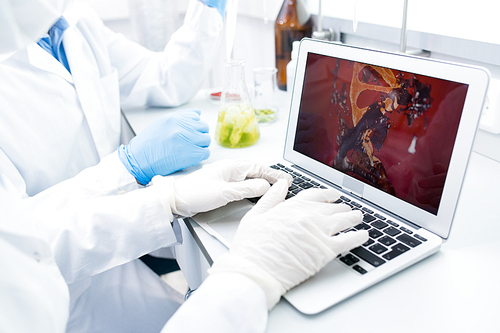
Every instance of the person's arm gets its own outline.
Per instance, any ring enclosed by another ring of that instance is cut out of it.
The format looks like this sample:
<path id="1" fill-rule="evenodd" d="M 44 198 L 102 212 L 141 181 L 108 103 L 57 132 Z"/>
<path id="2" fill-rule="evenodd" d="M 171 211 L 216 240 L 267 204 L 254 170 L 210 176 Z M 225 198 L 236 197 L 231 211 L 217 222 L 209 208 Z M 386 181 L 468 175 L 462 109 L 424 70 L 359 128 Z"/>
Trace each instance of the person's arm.
<path id="1" fill-rule="evenodd" d="M 289 185 L 282 181 L 278 181 L 243 218 L 228 253 L 217 258 L 209 271 L 209 276 L 169 321 L 162 332 L 195 332 L 206 331 L 206 327 L 215 332 L 265 332 L 267 315 L 266 311 L 272 309 L 286 292 L 315 274 L 338 255 L 364 243 L 369 238 L 366 230 L 340 233 L 361 222 L 362 214 L 358 211 L 352 211 L 347 205 L 333 203 L 341 196 L 336 190 L 330 189 L 324 190 L 316 189 L 304 190 L 294 197 L 283 202 Z"/>
<path id="2" fill-rule="evenodd" d="M 156 191 L 150 188 L 140 189 L 134 177 L 130 175 L 115 153 L 103 159 L 97 166 L 86 169 L 76 176 L 24 200 L 31 216 L 37 222 L 40 233 L 51 246 L 58 264 L 67 282 L 71 283 L 127 262 L 162 247 L 177 244 L 181 239 L 172 225 L 173 218 L 166 213 Z"/>
<path id="3" fill-rule="evenodd" d="M 244 275 L 236 273 L 223 273 L 215 275 L 210 275 L 169 320 L 163 329 L 161 333 L 176 332 L 192 333 L 205 332 L 231 333 L 235 332 L 246 333 L 264 332 L 267 324 L 268 312 L 265 293 L 256 282 Z"/>
<path id="4" fill-rule="evenodd" d="M 96 197 L 119 194 L 135 190 L 140 187 L 134 176 L 129 173 L 118 157 L 117 151 L 103 158 L 96 166 L 84 169 L 74 177 L 60 183 L 39 193 L 30 199 L 36 204 L 47 200 L 54 195 L 59 196 L 58 200 L 64 200 L 59 204 L 64 205 L 64 201 L 73 201 L 79 199 L 86 199 Z"/>
<path id="5" fill-rule="evenodd" d="M 75 177 L 59 184 L 33 197 L 26 199 L 31 215 L 38 221 L 40 232 L 51 245 L 54 255 L 63 275 L 68 283 L 74 282 L 132 260 L 163 247 L 179 244 L 181 239 L 178 226 L 174 220 L 175 215 L 189 216 L 221 207 L 229 202 L 263 195 L 269 188 L 269 183 L 274 183 L 280 178 L 285 178 L 291 183 L 290 177 L 284 173 L 255 163 L 242 161 L 221 161 L 214 163 L 181 178 L 155 176 L 151 186 L 122 194 L 89 197 L 73 196 L 73 192 L 80 193 L 79 188 L 100 178 L 109 171 L 103 163 L 88 169 Z M 112 165 L 123 167 L 119 161 L 110 160 L 108 167 Z"/>
<path id="6" fill-rule="evenodd" d="M 190 100 L 197 92 L 205 80 L 212 66 L 220 44 L 223 27 L 223 19 L 217 8 L 207 6 L 197 0 L 191 0 L 188 7 L 183 24 L 172 36 L 163 52 L 152 52 L 103 26 L 102 27 L 112 65 L 118 69 L 120 85 L 121 103 L 122 107 L 153 106 L 169 107 L 182 105 Z"/>

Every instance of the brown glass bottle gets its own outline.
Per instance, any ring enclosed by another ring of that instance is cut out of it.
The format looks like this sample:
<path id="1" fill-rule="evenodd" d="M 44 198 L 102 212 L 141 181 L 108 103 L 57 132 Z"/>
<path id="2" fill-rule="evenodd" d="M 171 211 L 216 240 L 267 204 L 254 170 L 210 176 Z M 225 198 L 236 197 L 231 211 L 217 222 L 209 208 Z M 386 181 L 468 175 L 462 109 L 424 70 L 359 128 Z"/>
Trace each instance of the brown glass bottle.
<path id="1" fill-rule="evenodd" d="M 275 24 L 275 47 L 277 75 L 277 84 L 279 89 L 286 90 L 287 82 L 286 71 L 286 67 L 291 58 L 292 41 L 298 41 L 305 37 L 310 37 L 312 34 L 312 20 L 310 15 L 307 11 L 306 7 L 302 0 L 284 0 L 283 4 L 277 17 Z"/>

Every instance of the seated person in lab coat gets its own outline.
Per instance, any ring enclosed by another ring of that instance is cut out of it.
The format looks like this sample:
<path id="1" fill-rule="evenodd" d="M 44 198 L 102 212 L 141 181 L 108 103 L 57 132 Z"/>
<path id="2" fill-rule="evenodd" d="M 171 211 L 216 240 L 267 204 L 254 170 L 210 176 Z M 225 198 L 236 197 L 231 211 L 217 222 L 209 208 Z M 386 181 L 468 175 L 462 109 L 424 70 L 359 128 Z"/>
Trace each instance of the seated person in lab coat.
<path id="1" fill-rule="evenodd" d="M 286 190 L 291 182 L 290 177 L 279 171 L 252 162 L 225 160 L 206 165 L 199 170 L 182 177 L 168 176 L 155 176 L 149 186 L 117 195 L 111 192 L 107 196 L 99 193 L 116 170 L 108 167 L 110 160 L 106 159 L 96 166 L 87 169 L 75 177 L 62 182 L 35 196 L 23 200 L 24 209 L 36 223 L 40 235 L 50 244 L 57 264 L 69 288 L 70 296 L 70 309 L 67 332 L 158 332 L 184 301 L 182 296 L 165 283 L 139 260 L 130 260 L 166 246 L 180 244 L 183 236 L 175 231 L 179 226 L 174 215 L 191 216 L 197 213 L 211 210 L 242 198 L 260 196 L 269 189 L 269 183 L 281 182 L 279 187 Z M 360 216 L 346 216 L 348 221 L 360 222 Z M 66 195 L 58 201 L 53 200 L 54 193 Z M 213 301 L 207 297 L 204 305 L 210 308 Z M 124 167 L 119 173 L 127 173 Z M 282 201 L 284 196 L 275 200 Z M 252 222 L 256 227 L 260 223 Z M 248 237 L 255 237 L 249 232 Z M 93 197 L 88 193 L 96 193 Z"/>
<path id="2" fill-rule="evenodd" d="M 0 263 L 4 272 L 0 276 L 0 332 L 64 332 L 78 330 L 84 332 L 247 332 L 265 332 L 268 313 L 287 291 L 316 273 L 339 254 L 364 243 L 369 238 L 366 230 L 337 234 L 361 222 L 362 214 L 358 211 L 351 211 L 347 205 L 333 203 L 341 196 L 336 190 L 309 189 L 284 202 L 290 179 L 279 179 L 243 218 L 229 252 L 216 259 L 207 278 L 196 292 L 178 309 L 167 308 L 162 302 L 147 302 L 152 312 L 164 314 L 164 322 L 151 322 L 150 316 L 141 317 L 145 312 L 129 313 L 133 318 L 121 317 L 126 326 L 102 322 L 97 327 L 94 317 L 104 312 L 113 323 L 115 314 L 106 298 L 111 291 L 103 289 L 88 301 L 90 305 L 75 319 L 75 307 L 82 306 L 70 299 L 65 274 L 77 274 L 87 269 L 75 267 L 75 272 L 62 271 L 45 239 L 40 238 L 37 225 L 25 213 L 25 201 L 18 198 L 14 185 L 0 172 Z M 232 176 L 241 176 L 237 168 L 256 167 L 249 163 L 221 161 L 207 166 L 178 180 L 156 176 L 151 187 L 142 190 L 158 196 L 166 213 L 178 213 L 188 216 L 198 211 L 208 210 L 221 203 L 206 196 L 236 198 L 249 190 L 268 189 L 267 183 L 261 179 L 235 181 Z M 91 260 L 104 261 L 104 256 L 93 258 L 88 252 L 72 246 L 69 237 L 63 235 L 57 242 L 60 247 L 56 251 L 66 250 L 75 262 L 88 260 L 88 266 L 97 265 Z M 72 209 L 84 208 L 96 201 L 109 199 L 108 203 L 119 208 L 120 195 L 82 200 Z M 163 296 L 142 276 L 138 276 L 142 288 L 153 299 Z M 126 242 L 134 248 L 133 238 L 125 237 L 111 244 Z M 121 303 L 136 300 L 125 292 L 120 297 Z M 75 183 L 76 192 L 83 183 Z M 122 196 L 136 196 L 133 191 Z M 81 231 L 91 231 L 84 224 Z M 65 218 L 62 213 L 52 219 Z M 133 287 L 126 281 L 127 277 L 123 276 L 126 286 Z M 134 293 L 137 285 L 128 291 Z M 135 273 L 129 268 L 128 274 Z M 115 238 L 122 238 L 122 233 Z M 115 236 L 111 233 L 104 236 Z"/>
<path id="3" fill-rule="evenodd" d="M 24 184 L 19 188 L 25 195 L 32 196 L 95 165 L 111 154 L 115 154 L 120 143 L 121 125 L 120 108 L 153 106 L 165 107 L 182 105 L 191 99 L 201 86 L 211 67 L 220 43 L 223 21 L 220 10 L 208 6 L 199 0 L 191 0 L 186 15 L 184 25 L 174 34 L 163 52 L 152 52 L 107 28 L 92 9 L 83 2 L 75 2 L 38 43 L 31 43 L 26 48 L 0 59 L 0 84 L 2 93 L 0 97 L 0 147 L 15 167 Z M 155 173 L 165 175 L 196 164 L 208 157 L 210 138 L 207 133 L 208 125 L 200 120 L 199 111 L 187 110 L 158 120 L 155 127 L 143 133 L 141 141 L 150 143 L 140 152 L 133 147 L 120 149 L 120 160 L 144 186 Z M 144 159 L 153 164 L 151 172 L 143 176 L 137 168 L 147 169 L 142 163 Z M 156 140 L 156 146 L 152 147 L 151 138 Z"/>
<path id="4" fill-rule="evenodd" d="M 106 28 L 94 12 L 83 3 L 75 3 L 49 31 L 49 37 L 1 59 L 0 65 L 0 132 L 0 168 L 26 202 L 28 212 L 40 221 L 40 234 L 47 239 L 53 249 L 56 260 L 69 287 L 71 298 L 68 331 L 127 331 L 142 322 L 142 333 L 161 326 L 182 301 L 182 296 L 166 285 L 141 262 L 135 259 L 154 250 L 182 243 L 178 223 L 165 213 L 165 194 L 173 190 L 171 185 L 164 191 L 152 190 L 159 186 L 138 190 L 138 182 L 145 186 L 156 174 L 165 175 L 198 163 L 208 156 L 208 126 L 199 120 L 199 112 L 191 110 L 160 119 L 128 145 L 117 148 L 120 142 L 120 107 L 153 106 L 175 106 L 188 101 L 202 83 L 216 52 L 222 29 L 223 2 L 191 0 L 185 22 L 162 53 L 151 52 Z M 49 11 L 33 11 L 24 16 L 23 22 L 45 19 Z"/>

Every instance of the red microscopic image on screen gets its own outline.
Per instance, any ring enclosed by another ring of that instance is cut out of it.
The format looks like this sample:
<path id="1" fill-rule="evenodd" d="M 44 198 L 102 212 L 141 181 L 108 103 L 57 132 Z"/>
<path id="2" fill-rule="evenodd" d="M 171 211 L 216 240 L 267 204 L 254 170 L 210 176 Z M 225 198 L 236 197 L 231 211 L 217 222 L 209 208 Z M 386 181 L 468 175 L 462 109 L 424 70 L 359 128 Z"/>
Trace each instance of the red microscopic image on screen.
<path id="1" fill-rule="evenodd" d="M 307 63 L 294 146 L 294 150 L 367 183 L 433 214 L 437 213 L 467 92 L 468 85 L 391 69 L 309 53 Z"/>

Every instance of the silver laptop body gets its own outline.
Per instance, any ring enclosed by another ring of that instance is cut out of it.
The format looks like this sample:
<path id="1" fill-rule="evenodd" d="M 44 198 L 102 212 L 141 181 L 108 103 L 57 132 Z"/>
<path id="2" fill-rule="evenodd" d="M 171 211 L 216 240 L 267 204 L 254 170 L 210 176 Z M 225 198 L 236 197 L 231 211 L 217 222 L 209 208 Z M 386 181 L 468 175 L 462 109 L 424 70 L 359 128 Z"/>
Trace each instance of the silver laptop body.
<path id="1" fill-rule="evenodd" d="M 438 251 L 441 245 L 449 236 L 489 80 L 489 73 L 481 68 L 309 39 L 303 39 L 300 46 L 283 158 L 277 167 L 292 173 L 295 177 L 294 184 L 300 187 L 301 180 L 310 179 L 316 187 L 332 187 L 340 191 L 345 203 L 363 211 L 365 217 L 357 229 L 366 228 L 373 237 L 371 242 L 338 257 L 316 275 L 288 292 L 285 297 L 295 308 L 306 314 L 315 314 L 332 306 Z M 237 223 L 253 205 L 249 200 L 229 204 L 215 211 L 197 215 L 192 219 L 228 247 L 237 228 Z"/>

